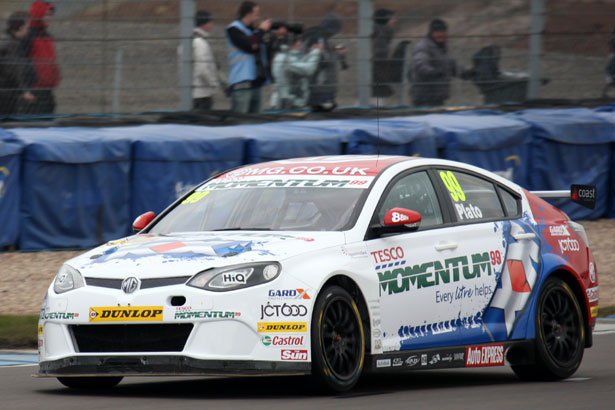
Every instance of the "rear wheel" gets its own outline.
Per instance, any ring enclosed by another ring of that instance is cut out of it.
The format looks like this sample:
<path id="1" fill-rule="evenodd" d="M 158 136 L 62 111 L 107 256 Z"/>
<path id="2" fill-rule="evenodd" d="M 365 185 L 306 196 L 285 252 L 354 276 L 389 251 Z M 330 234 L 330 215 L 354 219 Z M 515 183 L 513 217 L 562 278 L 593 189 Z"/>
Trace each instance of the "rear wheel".
<path id="1" fill-rule="evenodd" d="M 570 287 L 561 278 L 551 277 L 544 284 L 539 297 L 536 312 L 536 331 L 535 364 L 512 366 L 513 371 L 521 378 L 527 380 L 554 380 L 568 378 L 578 369 L 584 353 L 585 341 L 583 318 L 579 304 Z"/>
<path id="2" fill-rule="evenodd" d="M 352 388 L 358 381 L 362 372 L 365 354 L 365 336 L 360 314 L 357 305 L 348 293 L 343 288 L 336 286 L 331 286 L 322 291 L 316 302 L 312 319 L 311 333 L 312 355 L 312 374 L 319 386 L 331 391 L 346 391 Z"/>
<path id="3" fill-rule="evenodd" d="M 118 376 L 112 377 L 58 377 L 57 380 L 65 386 L 70 388 L 81 389 L 106 389 L 111 388 L 115 386 L 120 383 L 123 378 L 124 377 Z"/>

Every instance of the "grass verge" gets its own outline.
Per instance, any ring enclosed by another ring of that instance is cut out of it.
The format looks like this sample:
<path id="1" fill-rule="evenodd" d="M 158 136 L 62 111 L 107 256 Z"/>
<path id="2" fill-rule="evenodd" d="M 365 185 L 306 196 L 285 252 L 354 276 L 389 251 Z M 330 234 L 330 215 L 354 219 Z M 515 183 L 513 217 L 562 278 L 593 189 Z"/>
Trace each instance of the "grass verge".
<path id="1" fill-rule="evenodd" d="M 22 316 L 8 315 L 0 315 L 0 349 L 5 348 L 37 348 L 37 331 L 38 315 L 26 315 Z M 615 306 L 599 307 L 598 317 L 615 316 Z"/>

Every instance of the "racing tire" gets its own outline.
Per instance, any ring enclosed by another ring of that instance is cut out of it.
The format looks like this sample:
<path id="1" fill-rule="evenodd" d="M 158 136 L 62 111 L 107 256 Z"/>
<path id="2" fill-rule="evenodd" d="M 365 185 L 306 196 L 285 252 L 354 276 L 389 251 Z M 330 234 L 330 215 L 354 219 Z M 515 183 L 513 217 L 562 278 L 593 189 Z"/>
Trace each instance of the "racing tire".
<path id="1" fill-rule="evenodd" d="M 338 392 L 348 391 L 356 385 L 362 373 L 365 357 L 365 335 L 360 313 L 358 307 L 348 292 L 338 286 L 331 286 L 324 289 L 316 300 L 312 317 L 311 335 L 312 355 L 312 376 L 319 390 Z"/>
<path id="2" fill-rule="evenodd" d="M 114 377 L 59 377 L 57 378 L 60 383 L 67 387 L 77 389 L 82 389 L 95 390 L 112 388 L 113 387 L 120 383 L 123 378 L 124 377 L 118 376 Z"/>
<path id="3" fill-rule="evenodd" d="M 516 375 L 524 380 L 533 381 L 550 381 L 564 379 L 573 375 L 580 365 L 583 356 L 585 344 L 585 330 L 580 306 L 570 287 L 560 278 L 552 277 L 547 279 L 543 286 L 537 303 L 536 318 L 535 363 L 531 365 L 515 365 L 511 366 Z"/>

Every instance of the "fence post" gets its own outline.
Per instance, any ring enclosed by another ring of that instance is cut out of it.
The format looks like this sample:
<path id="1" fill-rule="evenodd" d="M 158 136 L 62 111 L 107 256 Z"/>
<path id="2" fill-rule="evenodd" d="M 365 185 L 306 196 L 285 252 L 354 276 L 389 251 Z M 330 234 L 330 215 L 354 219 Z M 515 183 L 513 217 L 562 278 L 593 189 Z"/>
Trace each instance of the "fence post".
<path id="1" fill-rule="evenodd" d="M 410 49 L 409 44 L 404 47 L 402 70 L 402 78 L 400 91 L 399 98 L 399 104 L 402 106 L 408 106 L 409 87 L 409 83 L 408 74 L 410 67 Z"/>
<path id="2" fill-rule="evenodd" d="M 122 59 L 123 51 L 121 48 L 116 50 L 115 62 L 114 79 L 113 89 L 112 106 L 112 113 L 119 113 L 120 101 L 121 81 Z"/>
<path id="3" fill-rule="evenodd" d="M 541 73 L 542 36 L 544 28 L 544 4 L 543 0 L 532 0 L 530 12 L 531 17 L 530 38 L 529 61 L 529 73 L 530 75 L 527 94 L 527 99 L 535 99 L 540 97 Z"/>
<path id="4" fill-rule="evenodd" d="M 192 100 L 191 96 L 192 88 L 192 34 L 194 26 L 194 18 L 196 9 L 195 0 L 180 0 L 180 68 L 180 110 L 185 111 L 190 111 L 192 104 Z"/>
<path id="5" fill-rule="evenodd" d="M 371 59 L 371 45 L 370 36 L 372 32 L 373 26 L 372 16 L 373 12 L 373 7 L 372 0 L 359 0 L 358 43 L 357 61 L 359 104 L 361 106 L 369 106 L 371 97 L 372 68 Z"/>

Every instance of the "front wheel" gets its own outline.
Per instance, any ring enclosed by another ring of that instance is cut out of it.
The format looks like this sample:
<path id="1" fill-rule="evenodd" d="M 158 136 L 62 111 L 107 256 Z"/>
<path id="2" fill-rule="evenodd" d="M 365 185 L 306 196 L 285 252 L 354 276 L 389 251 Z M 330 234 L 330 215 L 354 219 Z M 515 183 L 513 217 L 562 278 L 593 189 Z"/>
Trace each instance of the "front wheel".
<path id="1" fill-rule="evenodd" d="M 123 377 L 119 376 L 107 377 L 97 377 L 57 377 L 58 381 L 67 387 L 77 389 L 89 389 L 87 390 L 106 389 L 111 388 L 115 386 L 120 383 Z"/>
<path id="2" fill-rule="evenodd" d="M 572 375 L 579 367 L 583 356 L 585 344 L 585 333 L 582 313 L 578 302 L 571 289 L 562 279 L 551 277 L 544 284 L 540 293 L 536 311 L 536 329 L 535 364 L 512 366 L 513 371 L 521 378 L 525 380 L 553 380 L 564 379 Z"/>
<path id="3" fill-rule="evenodd" d="M 319 296 L 315 304 L 312 320 L 311 333 L 312 355 L 312 374 L 319 386 L 331 391 L 341 392 L 349 390 L 357 383 L 362 372 L 365 354 L 365 337 L 361 317 L 357 305 L 350 295 L 343 288 L 336 286 L 329 286 Z"/>

